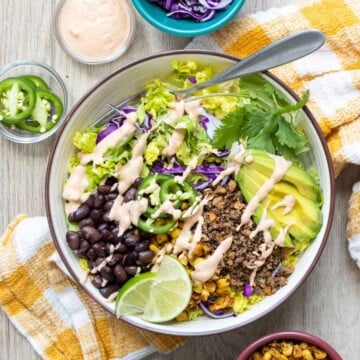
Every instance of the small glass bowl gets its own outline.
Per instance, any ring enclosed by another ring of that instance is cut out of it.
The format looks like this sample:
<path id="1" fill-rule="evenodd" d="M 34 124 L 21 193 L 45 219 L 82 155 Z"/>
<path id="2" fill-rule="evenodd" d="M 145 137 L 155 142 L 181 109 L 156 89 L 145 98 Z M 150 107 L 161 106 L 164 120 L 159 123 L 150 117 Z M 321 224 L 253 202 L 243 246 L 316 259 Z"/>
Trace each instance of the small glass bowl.
<path id="1" fill-rule="evenodd" d="M 54 69 L 48 65 L 43 63 L 32 61 L 22 60 L 11 63 L 0 69 L 0 81 L 10 77 L 13 77 L 27 75 L 36 75 L 43 79 L 48 85 L 51 91 L 59 97 L 63 105 L 63 113 L 61 119 L 59 119 L 56 125 L 49 131 L 42 133 L 34 133 L 19 129 L 6 126 L 0 123 L 0 134 L 9 140 L 19 143 L 27 144 L 40 142 L 52 136 L 60 126 L 64 118 L 67 111 L 68 101 L 68 94 L 64 82 Z"/>
<path id="2" fill-rule="evenodd" d="M 55 34 L 55 38 L 63 50 L 74 59 L 79 62 L 89 65 L 96 65 L 105 64 L 113 61 L 117 59 L 124 54 L 131 44 L 133 38 L 135 34 L 136 24 L 136 16 L 133 7 L 129 4 L 127 0 L 121 0 L 128 11 L 130 23 L 130 31 L 128 37 L 121 47 L 120 47 L 112 54 L 110 56 L 98 58 L 94 58 L 83 55 L 78 52 L 74 51 L 67 43 L 64 38 L 62 32 L 60 18 L 63 7 L 67 0 L 61 0 L 58 4 L 55 11 L 53 22 L 53 30 Z"/>

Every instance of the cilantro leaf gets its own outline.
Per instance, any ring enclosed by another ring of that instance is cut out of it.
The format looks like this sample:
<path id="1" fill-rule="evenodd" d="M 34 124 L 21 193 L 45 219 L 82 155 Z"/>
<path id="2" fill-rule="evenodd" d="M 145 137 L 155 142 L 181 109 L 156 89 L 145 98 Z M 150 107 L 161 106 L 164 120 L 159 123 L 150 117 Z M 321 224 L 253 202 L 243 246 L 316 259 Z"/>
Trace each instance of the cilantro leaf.
<path id="1" fill-rule="evenodd" d="M 242 128 L 244 119 L 245 111 L 244 107 L 237 107 L 234 111 L 226 115 L 222 121 L 222 125 L 215 130 L 213 141 L 214 146 L 219 149 L 225 148 L 230 149 L 233 143 L 239 140 L 242 133 Z"/>

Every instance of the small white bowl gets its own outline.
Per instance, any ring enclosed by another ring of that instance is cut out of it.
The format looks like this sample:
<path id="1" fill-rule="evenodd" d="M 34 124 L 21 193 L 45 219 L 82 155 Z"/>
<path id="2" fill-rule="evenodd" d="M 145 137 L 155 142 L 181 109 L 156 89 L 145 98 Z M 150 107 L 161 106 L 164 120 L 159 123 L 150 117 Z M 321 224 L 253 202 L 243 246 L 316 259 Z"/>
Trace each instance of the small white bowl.
<path id="1" fill-rule="evenodd" d="M 0 134 L 9 140 L 14 141 L 12 142 L 27 144 L 40 142 L 52 136 L 59 128 L 66 114 L 68 103 L 68 94 L 64 83 L 60 76 L 53 68 L 46 64 L 34 61 L 22 60 L 11 63 L 0 69 L 0 81 L 10 77 L 13 77 L 27 75 L 36 75 L 43 79 L 49 87 L 51 91 L 59 97 L 63 105 L 63 112 L 62 116 L 51 130 L 43 133 L 35 133 L 15 128 L 11 128 L 0 123 Z"/>
<path id="2" fill-rule="evenodd" d="M 68 0 L 61 0 L 58 4 L 56 8 L 53 23 L 53 28 L 56 39 L 63 50 L 72 57 L 79 62 L 90 65 L 96 65 L 108 63 L 113 61 L 117 59 L 125 53 L 129 46 L 130 46 L 134 36 L 136 27 L 136 17 L 133 8 L 129 5 L 127 0 L 118 0 L 122 7 L 123 5 L 125 10 L 128 14 L 130 27 L 129 32 L 124 42 L 112 53 L 106 56 L 102 57 L 91 57 L 81 53 L 72 47 L 70 43 L 65 39 L 64 33 L 65 29 L 62 28 L 61 20 L 62 12 Z M 92 42 L 96 43 L 96 39 L 92 37 Z M 72 23 L 71 26 L 77 25 Z M 98 45 L 101 46 L 100 42 Z"/>
<path id="3" fill-rule="evenodd" d="M 114 315 L 114 304 L 107 302 L 90 282 L 83 284 L 80 279 L 84 279 L 84 273 L 79 264 L 78 258 L 67 244 L 65 237 L 67 226 L 63 200 L 61 196 L 64 182 L 67 178 L 67 168 L 68 162 L 74 150 L 72 140 L 76 132 L 83 130 L 107 112 L 106 103 L 118 104 L 126 98 L 142 90 L 144 86 L 155 78 L 165 79 L 171 72 L 171 61 L 197 60 L 202 65 L 207 64 L 219 71 L 240 60 L 238 58 L 214 52 L 185 50 L 156 54 L 128 65 L 117 70 L 99 82 L 72 108 L 59 132 L 53 147 L 48 164 L 46 180 L 46 202 L 47 214 L 52 236 L 58 251 L 67 268 L 74 278 L 92 298 Z M 324 195 L 323 211 L 323 225 L 319 233 L 312 243 L 300 258 L 294 272 L 288 279 L 288 284 L 247 311 L 237 316 L 220 320 L 216 320 L 203 316 L 194 321 L 182 322 L 173 322 L 158 324 L 146 322 L 137 317 L 127 316 L 121 319 L 138 327 L 155 332 L 173 335 L 190 336 L 210 335 L 241 327 L 262 317 L 274 309 L 287 299 L 304 281 L 313 269 L 319 258 L 325 245 L 330 229 L 333 217 L 335 196 L 334 177 L 330 155 L 326 143 L 316 122 L 309 110 L 305 108 L 302 112 L 301 124 L 309 140 L 311 149 L 306 158 L 306 166 L 313 166 L 319 174 L 321 187 Z M 262 74 L 268 80 L 292 102 L 299 98 L 278 79 L 269 73 Z"/>

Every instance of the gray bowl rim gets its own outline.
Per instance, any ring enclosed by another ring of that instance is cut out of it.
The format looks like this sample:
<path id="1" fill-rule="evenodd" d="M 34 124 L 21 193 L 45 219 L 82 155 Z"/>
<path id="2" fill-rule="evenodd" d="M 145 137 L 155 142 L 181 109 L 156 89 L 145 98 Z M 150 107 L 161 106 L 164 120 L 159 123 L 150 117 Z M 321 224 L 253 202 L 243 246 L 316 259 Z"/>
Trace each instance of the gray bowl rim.
<path id="1" fill-rule="evenodd" d="M 287 340 L 303 341 L 316 346 L 327 353 L 328 356 L 330 356 L 330 360 L 342 360 L 342 358 L 338 352 L 327 342 L 321 338 L 308 332 L 291 330 L 285 331 L 273 332 L 259 338 L 247 346 L 238 356 L 236 360 L 248 360 L 251 354 L 258 350 L 263 346 L 273 341 L 278 340 L 278 341 Z"/>
<path id="2" fill-rule="evenodd" d="M 161 57 L 172 56 L 177 54 L 194 55 L 200 54 L 214 56 L 235 61 L 242 61 L 239 57 L 214 51 L 202 50 L 176 50 L 156 53 L 130 63 L 112 72 L 94 85 L 77 101 L 67 115 L 58 131 L 51 150 L 47 166 L 45 181 L 45 201 L 46 213 L 52 238 L 57 251 L 70 274 L 77 284 L 98 304 L 108 311 L 88 290 L 72 269 L 61 249 L 51 217 L 50 202 L 51 193 L 49 186 L 54 154 L 58 143 L 65 128 L 69 123 L 73 115 L 81 104 L 85 101 L 90 94 L 95 91 L 110 79 L 120 73 L 134 66 L 143 62 Z M 330 176 L 330 206 L 329 217 L 322 241 L 317 254 L 314 260 L 303 277 L 298 283 L 296 287 L 283 298 L 281 302 L 275 306 L 269 308 L 261 317 L 266 315 L 280 305 L 298 290 L 311 273 L 318 261 L 325 247 L 330 232 L 334 214 L 335 202 L 335 177 L 330 152 L 321 130 L 309 108 L 306 105 L 303 109 L 313 126 L 319 138 L 326 157 L 326 161 Z M 209 332 L 206 331 L 186 334 L 186 336 L 205 336 L 220 333 L 225 333 L 229 331 L 243 327 L 257 320 L 260 317 L 253 317 L 255 318 L 245 324 L 231 326 L 225 330 Z M 301 98 L 287 85 L 276 76 L 267 71 L 262 73 L 269 77 L 292 96 L 297 101 Z M 121 318 L 121 320 L 142 329 L 155 332 L 153 328 L 140 325 L 134 322 L 129 318 Z M 159 333 L 168 334 L 159 330 Z"/>

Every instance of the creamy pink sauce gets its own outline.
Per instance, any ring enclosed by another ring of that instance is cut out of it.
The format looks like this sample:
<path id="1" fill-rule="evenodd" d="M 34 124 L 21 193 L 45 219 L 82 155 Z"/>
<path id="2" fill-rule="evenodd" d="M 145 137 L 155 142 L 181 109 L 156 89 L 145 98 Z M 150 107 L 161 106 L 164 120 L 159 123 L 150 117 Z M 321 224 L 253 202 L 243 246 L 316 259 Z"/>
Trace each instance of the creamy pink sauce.
<path id="1" fill-rule="evenodd" d="M 280 156 L 273 156 L 275 163 L 275 168 L 269 179 L 264 183 L 253 197 L 249 202 L 242 215 L 240 225 L 237 230 L 241 229 L 241 226 L 249 222 L 252 216 L 256 210 L 261 201 L 263 201 L 267 195 L 271 192 L 275 184 L 281 180 L 291 165 L 291 162 Z"/>
<path id="2" fill-rule="evenodd" d="M 96 145 L 92 153 L 85 154 L 79 153 L 81 164 L 86 164 L 92 161 L 95 165 L 104 162 L 104 155 L 110 147 L 115 147 L 122 144 L 126 143 L 135 134 L 136 128 L 135 124 L 137 119 L 135 112 L 130 112 L 127 116 L 125 123 L 118 129 L 112 132 Z"/>
<path id="3" fill-rule="evenodd" d="M 151 217 L 155 219 L 159 217 L 162 213 L 170 214 L 175 219 L 173 220 L 178 220 L 181 216 L 182 212 L 180 209 L 176 209 L 170 199 L 167 199 L 167 200 L 163 202 L 159 208 L 153 213 Z"/>
<path id="4" fill-rule="evenodd" d="M 203 261 L 194 266 L 194 271 L 192 271 L 191 276 L 192 280 L 196 283 L 204 283 L 212 277 L 215 273 L 221 260 L 222 260 L 223 256 L 229 249 L 232 243 L 232 235 L 221 242 L 212 255 L 207 258 Z"/>
<path id="5" fill-rule="evenodd" d="M 116 220 L 119 224 L 119 236 L 123 234 L 132 224 L 136 226 L 138 222 L 140 217 L 146 210 L 148 206 L 148 200 L 144 198 L 140 200 L 133 200 L 128 202 L 124 202 L 122 195 L 119 194 L 115 200 L 110 212 L 109 216 L 111 220 Z"/>
<path id="6" fill-rule="evenodd" d="M 119 183 L 118 188 L 119 193 L 122 194 L 126 192 L 131 186 L 134 183 L 135 179 L 139 177 L 142 171 L 144 166 L 144 162 L 143 155 L 145 151 L 147 143 L 147 139 L 150 133 L 146 133 L 141 135 L 134 147 L 132 152 L 132 156 L 128 163 L 121 167 L 118 172 Z"/>
<path id="7" fill-rule="evenodd" d="M 174 129 L 166 147 L 163 150 L 161 155 L 166 156 L 170 157 L 176 154 L 177 150 L 179 149 L 183 142 L 185 138 L 186 131 L 187 130 L 179 128 L 181 129 Z"/>
<path id="8" fill-rule="evenodd" d="M 183 184 L 188 176 L 190 175 L 191 171 L 195 169 L 197 164 L 198 159 L 197 155 L 196 157 L 194 157 L 190 160 L 188 165 L 185 170 L 181 176 L 176 176 L 175 179 L 179 184 Z"/>
<path id="9" fill-rule="evenodd" d="M 180 102 L 176 102 L 172 103 L 173 108 L 169 110 L 168 114 L 167 114 L 165 119 L 164 122 L 170 125 L 172 125 L 181 117 L 185 114 L 185 105 L 184 101 L 178 101 Z"/>
<path id="10" fill-rule="evenodd" d="M 192 120 L 198 120 L 201 115 L 205 115 L 205 111 L 201 104 L 200 100 L 195 100 L 191 101 L 185 102 L 185 112 L 189 115 Z"/>
<path id="11" fill-rule="evenodd" d="M 290 194 L 285 196 L 284 197 L 284 198 L 273 206 L 272 206 L 271 210 L 274 210 L 281 207 L 284 207 L 284 209 L 282 213 L 282 215 L 286 215 L 290 213 L 295 206 L 296 204 L 296 200 L 294 196 Z"/>
<path id="12" fill-rule="evenodd" d="M 131 30 L 130 15 L 126 2 L 123 0 L 67 0 L 63 6 L 59 18 L 59 27 L 65 44 L 76 53 L 91 58 L 97 59 L 109 57 L 115 53 L 125 44 L 130 35 Z"/>
<path id="13" fill-rule="evenodd" d="M 186 218 L 184 222 L 182 230 L 176 241 L 174 245 L 173 253 L 176 255 L 184 251 L 190 250 L 192 246 L 190 242 L 192 235 L 193 235 L 191 229 L 200 219 L 202 217 L 203 209 L 208 200 L 206 197 L 200 203 L 196 212 L 191 216 Z"/>
<path id="14" fill-rule="evenodd" d="M 216 186 L 218 184 L 227 176 L 235 172 L 235 166 L 232 166 L 228 168 L 219 173 L 219 174 L 216 178 L 212 183 L 212 186 Z"/>

